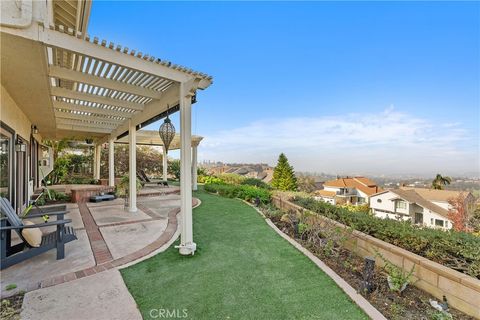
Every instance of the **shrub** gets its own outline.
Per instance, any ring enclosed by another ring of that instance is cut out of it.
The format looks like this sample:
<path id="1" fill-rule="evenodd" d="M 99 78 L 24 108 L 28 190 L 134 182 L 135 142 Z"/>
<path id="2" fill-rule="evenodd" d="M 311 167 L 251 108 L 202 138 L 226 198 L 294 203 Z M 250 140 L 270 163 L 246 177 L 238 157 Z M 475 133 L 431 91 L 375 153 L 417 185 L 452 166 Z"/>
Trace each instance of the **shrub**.
<path id="1" fill-rule="evenodd" d="M 316 213 L 337 221 L 350 227 L 379 239 L 403 248 L 409 251 L 437 262 L 451 268 L 467 274 L 474 277 L 480 278 L 480 238 L 468 233 L 452 231 L 444 231 L 428 228 L 420 228 L 407 221 L 399 221 L 395 220 L 378 218 L 370 215 L 354 213 L 342 208 L 335 206 L 309 198 L 301 198 L 292 199 L 297 204 Z"/>
<path id="2" fill-rule="evenodd" d="M 262 212 L 266 217 L 274 220 L 278 220 L 283 216 L 284 212 L 272 204 L 268 203 L 270 204 L 265 204 L 260 207 L 260 208 Z"/>
<path id="3" fill-rule="evenodd" d="M 217 177 L 224 181 L 225 183 L 230 184 L 241 184 L 245 179 L 246 178 L 242 176 L 237 174 L 231 173 L 224 173 L 217 176 Z"/>
<path id="4" fill-rule="evenodd" d="M 129 188 L 129 177 L 128 175 L 124 175 L 121 179 L 120 183 L 116 185 L 116 194 L 121 197 L 126 196 Z M 137 177 L 136 179 L 136 189 L 137 191 L 141 189 L 142 187 L 142 185 L 139 179 Z"/>
<path id="5" fill-rule="evenodd" d="M 265 189 L 271 189 L 271 186 L 259 179 L 253 178 L 247 178 L 240 183 L 243 185 L 247 185 L 254 186 Z"/>
<path id="6" fill-rule="evenodd" d="M 203 183 L 208 184 L 224 184 L 224 181 L 221 179 L 217 177 L 213 176 L 205 176 L 203 180 Z"/>
<path id="7" fill-rule="evenodd" d="M 206 184 L 205 189 L 207 192 L 216 193 L 223 197 L 234 198 L 239 198 L 247 201 L 251 201 L 259 198 L 262 203 L 266 203 L 270 202 L 271 195 L 269 191 L 264 189 L 259 188 L 254 186 L 242 185 L 215 184 Z"/>
<path id="8" fill-rule="evenodd" d="M 70 201 L 71 197 L 71 196 L 64 193 L 53 190 L 48 189 L 43 193 L 41 197 L 37 200 L 36 205 L 41 206 L 49 204 L 49 202 L 62 201 Z M 28 210 L 27 212 L 24 213 L 28 213 Z"/>

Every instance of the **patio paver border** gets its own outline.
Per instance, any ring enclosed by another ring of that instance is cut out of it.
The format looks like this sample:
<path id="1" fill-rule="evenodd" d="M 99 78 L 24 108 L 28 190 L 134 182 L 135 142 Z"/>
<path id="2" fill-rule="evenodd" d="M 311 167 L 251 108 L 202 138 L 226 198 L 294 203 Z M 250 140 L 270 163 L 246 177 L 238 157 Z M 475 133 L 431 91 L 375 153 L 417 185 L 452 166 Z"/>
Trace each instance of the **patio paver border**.
<path id="1" fill-rule="evenodd" d="M 26 290 L 27 292 L 42 288 L 44 288 L 71 281 L 105 271 L 110 269 L 133 264 L 138 260 L 142 260 L 162 247 L 166 244 L 170 242 L 177 232 L 178 224 L 177 215 L 180 211 L 180 208 L 172 208 L 168 214 L 168 224 L 163 234 L 154 241 L 143 248 L 132 253 L 117 259 L 113 259 L 82 270 L 68 273 L 40 281 L 34 284 Z M 142 204 L 138 204 L 139 209 L 150 215 L 155 213 Z M 193 198 L 192 203 L 194 207 L 198 206 L 200 202 L 197 198 Z M 126 224 L 121 222 L 120 221 L 119 225 Z"/>

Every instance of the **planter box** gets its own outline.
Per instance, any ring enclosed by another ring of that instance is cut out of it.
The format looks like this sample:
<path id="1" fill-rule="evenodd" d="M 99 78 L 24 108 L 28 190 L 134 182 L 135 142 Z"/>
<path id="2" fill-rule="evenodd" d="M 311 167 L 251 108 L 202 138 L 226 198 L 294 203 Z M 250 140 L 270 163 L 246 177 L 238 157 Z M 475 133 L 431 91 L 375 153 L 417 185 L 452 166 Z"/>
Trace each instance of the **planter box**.
<path id="1" fill-rule="evenodd" d="M 409 272 L 414 265 L 413 281 L 413 285 L 431 294 L 440 300 L 445 295 L 449 303 L 452 307 L 480 320 L 480 280 L 454 270 L 398 247 L 358 231 L 353 231 L 348 242 L 350 250 L 363 258 L 369 256 L 375 256 L 376 251 L 380 252 L 387 260 Z M 272 203 L 282 210 L 286 211 L 291 210 L 298 212 L 308 211 L 308 210 L 293 203 L 277 197 L 272 197 Z M 383 260 L 376 258 L 377 265 L 383 266 Z M 320 219 L 327 221 L 332 221 L 331 219 L 318 215 Z M 336 222 L 336 225 L 347 228 L 345 225 Z"/>
<path id="2" fill-rule="evenodd" d="M 103 192 L 104 193 L 113 192 L 115 188 L 106 186 L 102 186 L 98 185 L 100 186 L 94 186 L 86 188 L 72 188 L 71 191 L 71 202 L 74 203 L 79 203 L 88 202 L 90 197 L 93 196 L 99 195 Z"/>

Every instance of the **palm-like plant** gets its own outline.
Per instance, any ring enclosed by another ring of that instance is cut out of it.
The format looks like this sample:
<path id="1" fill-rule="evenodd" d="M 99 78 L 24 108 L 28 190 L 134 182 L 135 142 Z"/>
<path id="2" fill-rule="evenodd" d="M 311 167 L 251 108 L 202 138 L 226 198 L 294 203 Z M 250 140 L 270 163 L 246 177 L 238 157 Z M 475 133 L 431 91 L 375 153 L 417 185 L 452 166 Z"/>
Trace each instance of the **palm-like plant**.
<path id="1" fill-rule="evenodd" d="M 438 173 L 432 182 L 432 189 L 441 190 L 445 189 L 444 188 L 444 186 L 449 185 L 451 182 L 451 178 L 447 176 L 445 176 L 445 177 Z"/>

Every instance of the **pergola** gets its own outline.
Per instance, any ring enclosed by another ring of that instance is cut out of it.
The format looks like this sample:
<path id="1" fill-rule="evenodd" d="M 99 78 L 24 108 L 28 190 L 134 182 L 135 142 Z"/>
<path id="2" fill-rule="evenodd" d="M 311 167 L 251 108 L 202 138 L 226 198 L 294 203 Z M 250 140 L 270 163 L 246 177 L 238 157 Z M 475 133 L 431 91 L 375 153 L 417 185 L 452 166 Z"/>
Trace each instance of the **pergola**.
<path id="1" fill-rule="evenodd" d="M 93 138 L 98 149 L 103 143 L 109 143 L 109 164 L 111 169 L 114 165 L 113 145 L 116 141 L 128 137 L 130 190 L 136 190 L 136 155 L 134 147 L 141 136 L 137 137 L 137 130 L 174 112 L 180 111 L 180 129 L 179 142 L 181 166 L 181 205 L 182 225 L 180 254 L 193 254 L 196 248 L 192 234 L 192 156 L 191 107 L 196 98 L 196 92 L 207 88 L 212 82 L 212 77 L 109 41 L 99 39 L 66 26 L 60 25 L 65 17 L 58 15 L 61 10 L 56 10 L 55 17 L 48 11 L 38 19 L 36 15 L 42 3 L 22 1 L 22 14 L 30 12 L 30 18 L 21 16 L 15 26 L 9 26 L 9 21 L 2 21 L 1 32 L 1 67 L 2 84 L 25 114 L 36 127 L 43 138 L 58 139 L 67 137 L 78 139 Z M 129 212 L 136 212 L 136 192 L 129 192 Z M 110 176 L 109 182 L 112 186 L 115 180 Z"/>
<path id="2" fill-rule="evenodd" d="M 168 170 L 167 151 L 163 142 L 160 138 L 158 131 L 152 130 L 139 130 L 137 133 L 137 145 L 157 146 L 162 147 L 163 153 L 163 180 L 167 182 L 167 168 Z M 197 149 L 203 137 L 199 136 L 193 135 L 191 136 L 192 158 L 192 190 L 198 190 L 197 181 Z M 169 150 L 176 150 L 181 149 L 181 136 L 176 133 L 169 147 Z M 100 152 L 96 151 L 95 156 L 96 179 L 100 178 L 100 161 L 99 156 Z M 115 142 L 117 143 L 128 144 L 128 140 L 127 137 L 122 137 Z M 109 170 L 109 179 L 114 179 L 113 172 L 113 165 Z"/>

